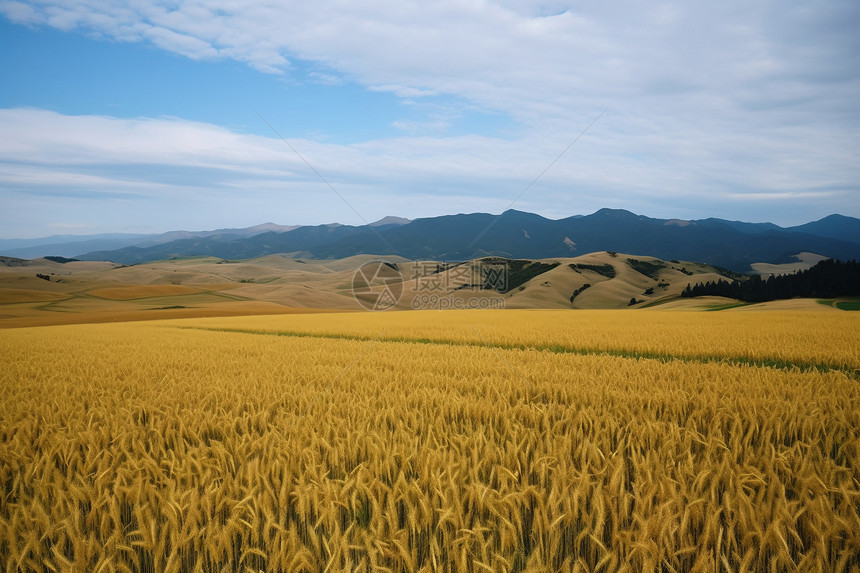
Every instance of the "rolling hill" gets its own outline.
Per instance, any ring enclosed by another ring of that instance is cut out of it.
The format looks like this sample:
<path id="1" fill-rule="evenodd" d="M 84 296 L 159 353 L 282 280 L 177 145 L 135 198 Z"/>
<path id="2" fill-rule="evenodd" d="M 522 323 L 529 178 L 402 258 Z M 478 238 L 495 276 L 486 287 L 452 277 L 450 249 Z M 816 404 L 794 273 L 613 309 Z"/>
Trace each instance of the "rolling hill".
<path id="1" fill-rule="evenodd" d="M 436 261 L 411 261 L 402 257 L 358 255 L 342 259 L 314 260 L 278 254 L 243 260 L 197 257 L 126 266 L 102 261 L 58 262 L 46 259 L 27 260 L 0 258 L 0 327 L 49 324 L 135 320 L 176 317 L 287 313 L 332 310 L 363 310 L 381 299 L 379 285 L 394 292 L 391 310 L 467 308 L 619 308 L 640 308 L 679 304 L 676 300 L 688 283 L 728 280 L 737 275 L 727 270 L 699 263 L 603 252 L 573 257 L 512 260 L 486 257 L 453 264 Z M 384 282 L 366 290 L 357 282 L 358 269 L 385 270 Z M 727 304 L 725 300 L 684 301 L 685 306 L 698 308 Z M 501 268 L 504 274 L 500 282 L 492 272 Z"/>

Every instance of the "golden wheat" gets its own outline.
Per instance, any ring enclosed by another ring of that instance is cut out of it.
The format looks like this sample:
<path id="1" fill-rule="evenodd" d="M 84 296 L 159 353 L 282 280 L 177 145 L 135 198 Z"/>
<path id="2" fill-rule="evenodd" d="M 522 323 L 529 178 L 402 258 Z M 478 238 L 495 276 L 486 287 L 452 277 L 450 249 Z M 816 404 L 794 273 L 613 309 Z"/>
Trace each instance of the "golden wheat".
<path id="1" fill-rule="evenodd" d="M 635 313 L 554 314 L 555 313 L 419 313 L 201 320 L 0 330 L 0 350 L 6 364 L 0 373 L 0 553 L 3 571 L 717 571 L 855 571 L 860 569 L 860 400 L 855 348 L 829 346 L 857 341 L 858 320 L 835 312 L 810 322 L 807 315 L 775 314 L 772 322 L 704 318 L 712 315 L 666 312 L 649 331 Z M 575 352 L 579 349 L 625 351 L 629 356 Z M 636 342 L 623 332 L 647 332 L 648 340 Z M 810 333 L 779 332 L 806 324 Z M 646 350 L 660 355 L 658 360 L 634 356 Z M 583 321 L 582 331 L 567 333 L 575 320 Z M 258 334 L 265 330 L 314 336 Z M 520 335 L 510 316 L 525 322 Z"/>
<path id="2" fill-rule="evenodd" d="M 821 312 L 767 310 L 735 312 L 700 312 L 662 311 L 640 312 L 593 310 L 508 310 L 504 312 L 487 312 L 464 310 L 437 312 L 348 313 L 344 314 L 243 317 L 186 320 L 183 324 L 189 327 L 268 332 L 295 335 L 376 338 L 384 328 L 383 339 L 483 344 L 514 348 L 531 348 L 584 353 L 636 355 L 647 357 L 729 359 L 860 369 L 860 323 L 855 313 L 834 311 L 823 307 Z"/>

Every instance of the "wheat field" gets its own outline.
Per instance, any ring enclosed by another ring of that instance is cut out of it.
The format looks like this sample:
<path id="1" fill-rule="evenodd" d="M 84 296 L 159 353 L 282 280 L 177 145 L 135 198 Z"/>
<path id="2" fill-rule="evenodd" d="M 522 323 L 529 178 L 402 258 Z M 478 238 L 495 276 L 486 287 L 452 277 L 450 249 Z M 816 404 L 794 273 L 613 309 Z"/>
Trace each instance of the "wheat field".
<path id="1" fill-rule="evenodd" d="M 0 482 L 0 563 L 5 571 L 202 571 L 452 571 L 860 571 L 860 324 L 855 313 L 770 311 L 765 313 L 486 311 L 449 311 L 201 319 L 0 330 Z"/>

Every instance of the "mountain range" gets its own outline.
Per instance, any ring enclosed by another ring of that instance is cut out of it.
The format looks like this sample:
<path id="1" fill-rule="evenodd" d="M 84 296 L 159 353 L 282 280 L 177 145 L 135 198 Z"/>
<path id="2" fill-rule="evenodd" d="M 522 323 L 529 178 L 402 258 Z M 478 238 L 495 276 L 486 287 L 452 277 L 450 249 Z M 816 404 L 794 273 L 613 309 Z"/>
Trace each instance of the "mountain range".
<path id="1" fill-rule="evenodd" d="M 161 235 L 88 238 L 84 240 L 9 249 L 0 241 L 0 254 L 26 258 L 22 250 L 29 248 L 36 257 L 49 254 L 88 260 L 106 260 L 128 265 L 178 257 L 213 256 L 225 259 L 245 259 L 278 253 L 313 259 L 338 259 L 361 254 L 396 255 L 416 260 L 461 261 L 487 256 L 527 259 L 577 256 L 596 251 L 610 251 L 701 262 L 747 273 L 753 263 L 793 263 L 795 255 L 805 252 L 845 260 L 860 259 L 860 219 L 835 214 L 803 225 L 785 228 L 769 223 L 751 223 L 713 218 L 696 220 L 662 219 L 638 215 L 622 209 L 602 209 L 590 215 L 553 220 L 531 213 L 509 210 L 499 215 L 481 213 L 461 214 L 411 220 L 389 217 L 367 225 L 355 226 L 336 224 L 290 227 L 267 224 L 245 229 L 224 229 L 200 232 L 174 232 Z M 93 241 L 107 241 L 108 248 L 91 248 Z M 109 241 L 126 242 L 119 247 Z"/>
<path id="2" fill-rule="evenodd" d="M 157 234 L 112 233 L 87 235 L 54 235 L 46 237 L 30 239 L 0 239 L 0 254 L 5 256 L 28 259 L 50 256 L 72 257 L 94 251 L 110 251 L 130 246 L 147 247 L 182 239 L 220 236 L 237 238 L 248 237 L 267 232 L 283 232 L 295 229 L 298 226 L 288 226 L 265 223 L 245 228 L 229 228 L 206 231 L 173 231 Z"/>

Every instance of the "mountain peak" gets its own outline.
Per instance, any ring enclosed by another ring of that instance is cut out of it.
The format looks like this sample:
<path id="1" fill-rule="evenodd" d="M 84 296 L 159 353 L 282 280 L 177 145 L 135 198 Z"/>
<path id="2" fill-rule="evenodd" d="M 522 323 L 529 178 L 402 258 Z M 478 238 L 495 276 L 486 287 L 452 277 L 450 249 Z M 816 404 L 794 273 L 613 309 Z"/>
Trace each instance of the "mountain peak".
<path id="1" fill-rule="evenodd" d="M 814 222 L 820 223 L 827 222 L 841 221 L 846 221 L 857 220 L 854 218 L 839 214 L 830 214 Z"/>
<path id="2" fill-rule="evenodd" d="M 602 208 L 595 212 L 592 216 L 610 217 L 619 218 L 639 218 L 642 217 L 636 214 L 624 209 Z"/>
<path id="3" fill-rule="evenodd" d="M 513 219 L 523 221 L 549 221 L 544 217 L 537 214 L 511 209 L 507 209 L 499 216 L 507 220 Z"/>
<path id="4" fill-rule="evenodd" d="M 242 229 L 238 231 L 253 232 L 266 232 L 270 231 L 279 232 L 284 232 L 296 229 L 298 225 L 281 225 L 270 222 L 263 223 Z"/>
<path id="5" fill-rule="evenodd" d="M 831 214 L 819 220 L 793 227 L 788 228 L 789 231 L 815 234 L 817 235 L 860 243 L 860 219 L 836 214 Z"/>
<path id="6" fill-rule="evenodd" d="M 372 227 L 387 225 L 403 225 L 407 224 L 411 222 L 409 219 L 395 216 L 386 216 L 378 220 L 369 224 L 369 226 L 374 226 Z"/>

